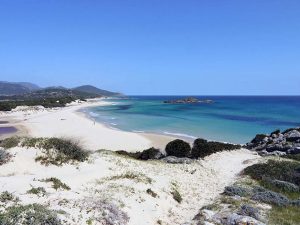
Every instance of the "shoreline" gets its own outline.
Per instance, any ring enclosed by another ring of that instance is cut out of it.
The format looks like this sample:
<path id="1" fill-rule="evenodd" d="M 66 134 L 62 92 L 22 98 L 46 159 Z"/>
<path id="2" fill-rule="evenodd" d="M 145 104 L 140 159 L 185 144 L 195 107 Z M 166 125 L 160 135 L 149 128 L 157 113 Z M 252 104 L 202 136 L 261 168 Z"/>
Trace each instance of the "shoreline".
<path id="1" fill-rule="evenodd" d="M 95 151 L 101 149 L 114 150 L 140 151 L 152 147 L 158 148 L 164 151 L 165 145 L 176 138 L 170 136 L 150 133 L 140 133 L 124 131 L 117 129 L 113 129 L 101 122 L 92 120 L 86 113 L 80 111 L 81 109 L 108 104 L 100 99 L 94 100 L 95 99 L 80 103 L 73 103 L 61 108 L 38 110 L 27 110 L 2 113 L 2 120 L 8 121 L 10 126 L 14 126 L 18 131 L 15 133 L 5 135 L 1 135 L 1 138 L 18 135 L 19 136 L 48 137 L 58 137 L 75 138 L 83 142 L 83 145 L 90 150 Z"/>

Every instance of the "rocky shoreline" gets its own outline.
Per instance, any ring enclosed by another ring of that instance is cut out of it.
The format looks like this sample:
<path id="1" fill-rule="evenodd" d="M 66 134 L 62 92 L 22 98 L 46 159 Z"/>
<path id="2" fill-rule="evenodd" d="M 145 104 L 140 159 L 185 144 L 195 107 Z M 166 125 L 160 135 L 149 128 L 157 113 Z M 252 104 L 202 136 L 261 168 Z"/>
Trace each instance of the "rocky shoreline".
<path id="1" fill-rule="evenodd" d="M 296 127 L 298 128 L 291 128 L 286 130 L 282 132 L 279 130 L 277 130 L 268 135 L 266 134 L 257 134 L 253 140 L 245 145 L 245 148 L 258 152 L 259 154 L 263 156 L 268 155 L 275 155 L 280 156 L 292 154 L 294 155 L 300 153 L 300 127 Z"/>

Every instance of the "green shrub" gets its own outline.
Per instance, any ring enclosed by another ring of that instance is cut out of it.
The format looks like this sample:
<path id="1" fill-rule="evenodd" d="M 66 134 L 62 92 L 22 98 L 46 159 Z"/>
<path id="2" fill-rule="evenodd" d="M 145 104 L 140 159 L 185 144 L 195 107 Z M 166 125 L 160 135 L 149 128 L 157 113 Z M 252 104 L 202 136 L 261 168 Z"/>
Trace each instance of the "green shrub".
<path id="1" fill-rule="evenodd" d="M 176 189 L 174 189 L 171 193 L 175 201 L 178 201 L 176 202 L 181 203 L 182 201 L 182 197 L 178 190 Z"/>
<path id="2" fill-rule="evenodd" d="M 1 149 L 0 150 L 0 166 L 4 164 L 9 162 L 11 160 L 12 156 L 10 153 L 5 150 Z"/>
<path id="3" fill-rule="evenodd" d="M 283 161 L 268 160 L 266 163 L 261 163 L 255 164 L 244 169 L 244 174 L 248 175 L 252 178 L 259 181 L 263 180 L 267 178 L 275 180 L 280 180 L 285 181 L 298 185 L 300 184 L 300 178 L 299 174 L 300 164 L 299 162 Z"/>
<path id="4" fill-rule="evenodd" d="M 53 177 L 50 177 L 52 178 L 48 178 L 41 181 L 46 182 L 48 182 L 46 183 L 52 182 L 52 188 L 54 188 L 56 190 L 61 189 L 66 190 L 70 190 L 71 188 L 67 185 L 57 178 Z"/>
<path id="5" fill-rule="evenodd" d="M 182 140 L 178 139 L 177 139 L 168 143 L 165 150 L 168 156 L 183 157 L 188 157 L 190 155 L 191 149 L 190 144 Z"/>
<path id="6" fill-rule="evenodd" d="M 20 142 L 21 138 L 20 140 L 20 137 L 14 136 L 13 137 L 7 138 L 1 141 L 0 142 L 0 147 L 2 147 L 6 149 L 13 148 L 13 147 L 17 147 Z"/>
<path id="7" fill-rule="evenodd" d="M 31 147 L 33 148 L 38 147 L 36 146 L 44 140 L 44 138 L 35 138 L 27 137 L 22 141 L 21 146 L 24 147 L 30 148 Z"/>
<path id="8" fill-rule="evenodd" d="M 193 158 L 203 158 L 212 154 L 215 153 L 227 150 L 232 150 L 239 149 L 242 147 L 239 145 L 237 145 L 219 142 L 209 141 L 200 138 L 195 140 L 193 146 L 191 154 Z"/>
<path id="9" fill-rule="evenodd" d="M 13 194 L 8 192 L 9 191 L 5 191 L 1 193 L 0 196 L 0 202 L 5 203 L 10 201 L 14 201 L 15 199 L 14 195 Z"/>
<path id="10" fill-rule="evenodd" d="M 29 194 L 34 194 L 40 196 L 44 196 L 46 194 L 46 190 L 42 187 L 38 187 L 36 188 L 32 187 L 31 189 L 26 192 Z"/>
<path id="11" fill-rule="evenodd" d="M 55 138 L 45 138 L 41 140 L 35 140 L 30 142 L 31 144 L 35 144 L 39 148 L 44 149 L 44 155 L 40 156 L 39 156 L 34 160 L 39 161 L 43 164 L 47 165 L 51 164 L 56 165 L 62 165 L 63 163 L 67 163 L 76 161 L 81 162 L 85 161 L 88 157 L 89 153 L 82 148 L 78 143 L 72 140 L 67 139 Z"/>
<path id="12" fill-rule="evenodd" d="M 5 212 L 1 213 L 0 214 L 0 225 L 21 225 L 19 224 L 26 225 L 62 225 L 61 221 L 58 219 L 57 214 L 53 211 L 48 209 L 41 205 L 37 204 L 32 204 L 30 205 L 20 205 L 9 207 L 7 208 Z"/>

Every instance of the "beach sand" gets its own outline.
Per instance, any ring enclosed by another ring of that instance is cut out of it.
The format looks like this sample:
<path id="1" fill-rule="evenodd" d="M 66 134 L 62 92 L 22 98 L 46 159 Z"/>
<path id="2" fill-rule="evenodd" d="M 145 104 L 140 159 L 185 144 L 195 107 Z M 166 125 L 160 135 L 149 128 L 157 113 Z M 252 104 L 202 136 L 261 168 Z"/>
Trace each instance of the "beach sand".
<path id="1" fill-rule="evenodd" d="M 168 136 L 149 134 L 128 132 L 110 128 L 87 117 L 87 115 L 78 111 L 84 107 L 99 106 L 111 103 L 100 101 L 89 101 L 91 102 L 77 104 L 75 103 L 67 107 L 55 109 L 33 110 L 19 111 L 8 113 L 2 113 L 1 119 L 8 121 L 10 121 L 10 125 L 16 126 L 20 131 L 16 134 L 20 136 L 25 135 L 36 137 L 63 137 L 77 139 L 86 148 L 92 151 L 101 149 L 114 150 L 139 151 L 152 147 L 160 148 L 163 150 L 166 144 L 175 138 Z"/>

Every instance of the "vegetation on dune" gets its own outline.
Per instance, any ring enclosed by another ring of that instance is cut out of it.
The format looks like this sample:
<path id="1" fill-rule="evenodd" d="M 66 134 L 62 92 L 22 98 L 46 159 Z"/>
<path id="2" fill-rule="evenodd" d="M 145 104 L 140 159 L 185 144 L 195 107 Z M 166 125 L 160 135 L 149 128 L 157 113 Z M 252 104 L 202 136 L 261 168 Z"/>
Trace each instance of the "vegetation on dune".
<path id="1" fill-rule="evenodd" d="M 22 100 L 16 100 L 0 101 L 0 111 L 10 111 L 18 106 L 35 106 L 40 105 L 46 108 L 60 107 L 64 107 L 67 103 L 71 103 L 71 102 L 76 100 L 79 98 L 73 97 L 61 97 L 57 98 L 50 98 L 42 99 Z"/>
<path id="2" fill-rule="evenodd" d="M 3 147 L 5 149 L 14 148 L 12 147 L 17 147 L 19 144 L 21 140 L 21 138 L 16 136 L 12 136 L 14 137 L 7 138 L 3 140 L 0 141 L 0 147 Z"/>
<path id="3" fill-rule="evenodd" d="M 60 189 L 63 190 L 71 190 L 71 188 L 67 185 L 57 178 L 53 177 L 49 178 L 41 180 L 42 181 L 47 183 L 51 182 L 49 183 L 52 183 L 52 188 L 54 188 L 56 190 Z"/>
<path id="4" fill-rule="evenodd" d="M 284 206 L 286 207 L 273 206 L 270 212 L 269 223 L 267 224 L 272 225 L 293 225 L 300 224 L 300 218 L 299 214 L 300 210 L 299 207 L 295 206 Z"/>
<path id="5" fill-rule="evenodd" d="M 220 142 L 208 141 L 204 139 L 199 138 L 195 140 L 193 146 L 191 153 L 192 158 L 203 158 L 212 154 L 223 151 L 230 150 L 240 149 L 242 147 L 239 145 L 237 145 L 225 143 Z"/>
<path id="6" fill-rule="evenodd" d="M 68 139 L 52 138 L 46 138 L 38 144 L 39 148 L 44 149 L 44 156 L 40 156 L 36 158 L 36 161 L 40 161 L 41 163 L 46 165 L 50 164 L 59 165 L 73 161 L 83 162 L 84 161 L 88 158 L 88 152 L 83 149 L 76 141 Z"/>
<path id="7" fill-rule="evenodd" d="M 16 201 L 19 199 L 17 198 L 11 193 L 7 191 L 5 191 L 1 193 L 0 196 L 0 202 L 5 203 L 12 201 Z"/>
<path id="8" fill-rule="evenodd" d="M 150 184 L 154 181 L 151 178 L 142 173 L 128 172 L 118 175 L 116 175 L 109 177 L 98 180 L 98 183 L 103 183 L 105 181 L 113 181 L 123 179 L 133 180 L 134 181 L 149 184 Z"/>
<path id="9" fill-rule="evenodd" d="M 170 192 L 172 195 L 174 200 L 178 202 L 179 203 L 181 203 L 183 199 L 178 189 L 178 185 L 176 183 L 172 183 L 171 192 Z"/>
<path id="10" fill-rule="evenodd" d="M 178 139 L 177 139 L 168 143 L 165 149 L 166 152 L 168 156 L 182 157 L 186 157 L 190 156 L 191 149 L 190 144 L 182 140 Z"/>
<path id="11" fill-rule="evenodd" d="M 5 211 L 5 212 L 0 213 L 0 225 L 60 225 L 62 224 L 60 220 L 58 219 L 57 215 L 54 211 L 50 210 L 43 206 L 39 204 L 31 204 L 29 205 L 17 205 L 10 207 L 8 207 Z"/>
<path id="12" fill-rule="evenodd" d="M 29 194 L 33 194 L 39 196 L 44 196 L 46 194 L 46 190 L 42 187 L 38 187 L 36 188 L 32 187 L 31 189 L 26 192 Z"/>
<path id="13" fill-rule="evenodd" d="M 283 161 L 269 160 L 265 163 L 263 163 L 255 164 L 246 168 L 244 171 L 244 174 L 248 175 L 252 178 L 256 180 L 261 181 L 265 180 L 265 178 L 268 178 L 272 180 L 278 180 L 285 181 L 298 185 L 300 184 L 300 164 L 299 162 L 291 161 Z"/>
<path id="14" fill-rule="evenodd" d="M 4 164 L 9 162 L 11 160 L 12 156 L 10 153 L 2 149 L 0 149 L 0 166 Z"/>

